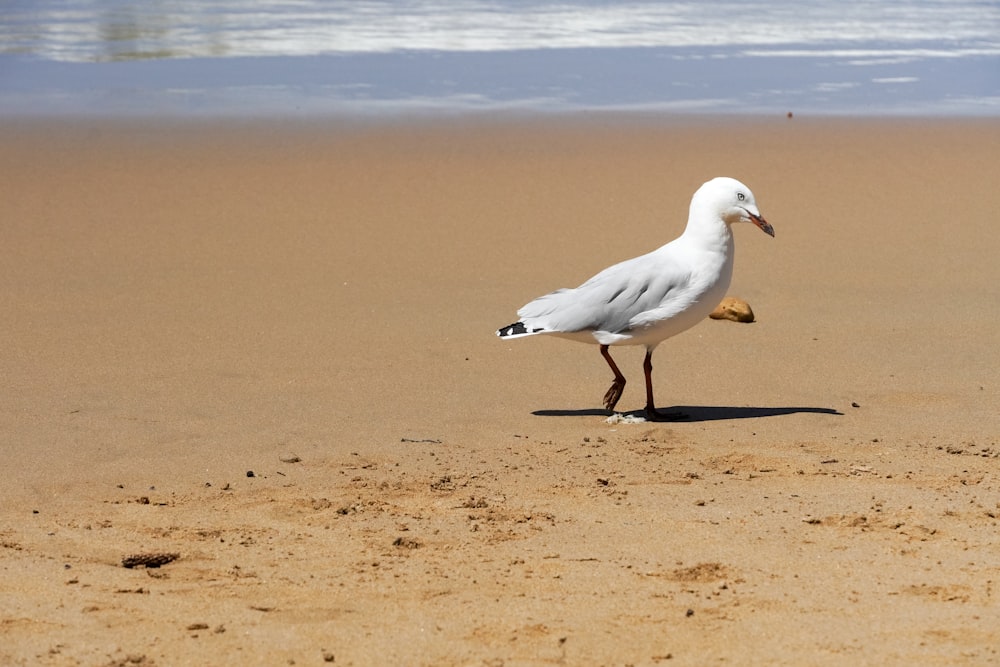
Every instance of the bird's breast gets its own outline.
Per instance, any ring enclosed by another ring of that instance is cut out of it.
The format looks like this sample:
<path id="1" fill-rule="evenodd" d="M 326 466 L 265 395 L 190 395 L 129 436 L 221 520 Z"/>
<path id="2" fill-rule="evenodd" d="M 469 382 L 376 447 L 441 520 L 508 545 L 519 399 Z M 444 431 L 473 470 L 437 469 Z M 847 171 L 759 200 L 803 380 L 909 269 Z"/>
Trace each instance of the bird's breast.
<path id="1" fill-rule="evenodd" d="M 659 307 L 650 311 L 650 317 L 630 330 L 630 339 L 625 344 L 654 345 L 694 326 L 708 317 L 725 296 L 730 284 L 732 275 L 732 262 L 725 256 L 720 257 L 705 257 L 697 271 L 693 271 L 686 285 L 666 295 Z"/>

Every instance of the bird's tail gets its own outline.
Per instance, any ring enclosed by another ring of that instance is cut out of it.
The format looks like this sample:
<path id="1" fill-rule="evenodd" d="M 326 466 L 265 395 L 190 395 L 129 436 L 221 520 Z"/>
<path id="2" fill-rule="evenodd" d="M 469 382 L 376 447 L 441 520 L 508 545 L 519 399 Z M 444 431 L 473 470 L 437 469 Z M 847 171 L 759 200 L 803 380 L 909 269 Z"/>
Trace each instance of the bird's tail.
<path id="1" fill-rule="evenodd" d="M 514 338 L 532 335 L 545 332 L 544 328 L 532 328 L 527 326 L 522 322 L 516 322 L 503 327 L 497 330 L 496 335 L 502 338 Z"/>

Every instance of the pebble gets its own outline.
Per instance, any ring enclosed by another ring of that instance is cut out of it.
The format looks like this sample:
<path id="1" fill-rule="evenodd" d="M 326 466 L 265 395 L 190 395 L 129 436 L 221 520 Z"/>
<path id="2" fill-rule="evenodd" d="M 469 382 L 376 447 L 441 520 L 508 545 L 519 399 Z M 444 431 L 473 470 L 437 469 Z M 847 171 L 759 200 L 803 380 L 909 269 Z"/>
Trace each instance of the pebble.
<path id="1" fill-rule="evenodd" d="M 754 322 L 755 318 L 754 314 L 749 304 L 741 299 L 734 297 L 726 297 L 709 316 L 713 319 L 726 319 L 737 322 L 749 323 Z"/>

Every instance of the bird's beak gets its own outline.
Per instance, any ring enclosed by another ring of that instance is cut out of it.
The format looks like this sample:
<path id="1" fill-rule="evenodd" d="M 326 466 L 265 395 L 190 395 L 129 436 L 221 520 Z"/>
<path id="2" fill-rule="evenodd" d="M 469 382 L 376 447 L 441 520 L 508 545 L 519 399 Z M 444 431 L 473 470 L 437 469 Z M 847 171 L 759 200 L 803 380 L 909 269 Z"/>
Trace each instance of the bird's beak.
<path id="1" fill-rule="evenodd" d="M 775 236 L 773 227 L 761 216 L 748 211 L 751 220 L 754 224 L 771 237 Z"/>

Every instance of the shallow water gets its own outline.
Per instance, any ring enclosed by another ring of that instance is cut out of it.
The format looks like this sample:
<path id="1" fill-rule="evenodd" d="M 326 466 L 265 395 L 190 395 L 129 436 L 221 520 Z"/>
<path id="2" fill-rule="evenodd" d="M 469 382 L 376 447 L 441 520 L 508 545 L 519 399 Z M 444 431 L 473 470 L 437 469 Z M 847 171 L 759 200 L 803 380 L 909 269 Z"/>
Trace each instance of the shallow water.
<path id="1" fill-rule="evenodd" d="M 318 0 L 128 2 L 123 0 L 16 1 L 0 5 L 0 103 L 5 113 L 217 114 L 428 113 L 458 110 L 524 109 L 533 111 L 612 110 L 778 113 L 789 111 L 834 114 L 1000 115 L 1000 2 L 979 0 L 854 2 L 773 0 L 753 2 L 605 2 L 580 0 L 561 2 L 484 1 L 326 2 Z"/>

